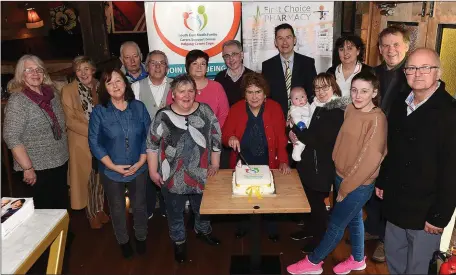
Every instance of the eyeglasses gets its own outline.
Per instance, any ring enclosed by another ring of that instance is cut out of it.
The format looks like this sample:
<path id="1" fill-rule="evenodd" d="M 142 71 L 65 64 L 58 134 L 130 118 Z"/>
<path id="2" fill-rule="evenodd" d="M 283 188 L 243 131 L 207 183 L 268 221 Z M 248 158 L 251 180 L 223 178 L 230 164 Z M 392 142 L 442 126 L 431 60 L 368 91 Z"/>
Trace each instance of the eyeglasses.
<path id="1" fill-rule="evenodd" d="M 229 58 L 233 58 L 238 56 L 240 53 L 241 52 L 234 52 L 230 54 L 226 54 L 222 56 L 224 60 L 228 60 Z"/>
<path id="2" fill-rule="evenodd" d="M 416 67 L 410 66 L 412 67 L 405 67 L 404 70 L 405 74 L 410 75 L 415 75 L 417 70 L 422 74 L 429 74 L 431 71 L 431 69 L 437 69 L 440 67 L 436 66 L 428 66 Z"/>
<path id="3" fill-rule="evenodd" d="M 155 61 L 150 61 L 149 64 L 151 64 L 153 66 L 167 66 L 167 63 L 164 61 L 157 61 L 159 62 Z"/>
<path id="4" fill-rule="evenodd" d="M 319 87 L 315 86 L 314 89 L 315 92 L 318 93 L 316 92 L 328 91 L 331 86 L 325 86 Z"/>
<path id="5" fill-rule="evenodd" d="M 36 73 L 37 74 L 44 74 L 44 69 L 40 68 L 32 69 L 34 68 L 28 68 L 24 70 L 25 73 L 30 74 Z"/>

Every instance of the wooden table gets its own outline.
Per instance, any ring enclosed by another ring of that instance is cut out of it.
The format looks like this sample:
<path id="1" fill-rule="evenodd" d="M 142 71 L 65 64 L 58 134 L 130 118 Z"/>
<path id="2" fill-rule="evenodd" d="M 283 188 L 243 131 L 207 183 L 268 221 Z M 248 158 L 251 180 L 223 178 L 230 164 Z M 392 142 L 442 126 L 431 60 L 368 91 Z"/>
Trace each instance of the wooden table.
<path id="1" fill-rule="evenodd" d="M 281 268 L 280 259 L 278 255 L 271 255 L 265 256 L 260 254 L 261 250 L 260 234 L 261 226 L 261 214 L 288 213 L 307 213 L 311 210 L 300 180 L 297 171 L 293 169 L 290 175 L 283 175 L 277 170 L 272 170 L 276 189 L 276 196 L 259 199 L 254 196 L 250 200 L 246 197 L 232 197 L 232 184 L 233 170 L 227 169 L 225 170 L 220 170 L 216 176 L 208 178 L 204 192 L 200 209 L 200 214 L 250 214 L 250 223 L 251 221 L 250 233 L 252 245 L 252 250 L 250 256 L 233 255 L 231 261 L 231 267 L 230 274 L 281 274 Z"/>
<path id="2" fill-rule="evenodd" d="M 60 209 L 36 209 L 34 213 L 30 218 L 17 228 L 4 240 L 2 240 L 2 264 L 1 268 L 2 274 L 25 274 L 48 247 L 50 246 L 50 252 L 46 274 L 61 274 L 68 228 L 69 218 L 66 210 Z"/>

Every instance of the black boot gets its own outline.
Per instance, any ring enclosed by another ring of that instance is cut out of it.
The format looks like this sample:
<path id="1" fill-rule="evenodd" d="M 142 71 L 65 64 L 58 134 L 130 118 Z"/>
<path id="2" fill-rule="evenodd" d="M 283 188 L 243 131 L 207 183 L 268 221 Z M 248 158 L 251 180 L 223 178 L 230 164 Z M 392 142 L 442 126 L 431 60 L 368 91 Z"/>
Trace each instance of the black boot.
<path id="1" fill-rule="evenodd" d="M 211 234 L 207 234 L 197 233 L 196 235 L 197 237 L 205 242 L 210 245 L 219 245 L 221 241 L 216 238 L 211 236 Z"/>
<path id="2" fill-rule="evenodd" d="M 121 250 L 124 258 L 128 259 L 132 258 L 132 257 L 134 253 L 130 244 L 130 242 L 126 242 L 128 243 L 122 244 L 120 246 Z"/>
<path id="3" fill-rule="evenodd" d="M 140 241 L 136 239 L 136 252 L 140 255 L 142 255 L 146 253 L 146 240 Z"/>
<path id="4" fill-rule="evenodd" d="M 179 263 L 184 263 L 186 260 L 186 242 L 179 244 L 174 243 L 174 250 L 175 260 Z"/>

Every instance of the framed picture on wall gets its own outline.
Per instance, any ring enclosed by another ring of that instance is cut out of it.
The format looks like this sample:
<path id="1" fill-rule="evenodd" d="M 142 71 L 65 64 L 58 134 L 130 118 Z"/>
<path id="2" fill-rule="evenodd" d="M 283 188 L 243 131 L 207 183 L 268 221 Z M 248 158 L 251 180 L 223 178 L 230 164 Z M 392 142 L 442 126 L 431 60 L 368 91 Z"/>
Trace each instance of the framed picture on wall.
<path id="1" fill-rule="evenodd" d="M 416 22 L 406 22 L 392 21 L 388 21 L 387 24 L 388 26 L 397 25 L 398 25 L 404 28 L 409 31 L 410 37 L 410 47 L 409 52 L 413 51 L 416 47 L 417 39 L 418 41 L 419 31 L 419 24 Z"/>
<path id="2" fill-rule="evenodd" d="M 352 1 L 345 1 L 343 2 L 342 3 L 342 34 L 354 34 L 355 30 L 355 22 L 356 6 L 356 2 Z"/>
<path id="3" fill-rule="evenodd" d="M 108 33 L 146 33 L 146 26 L 145 13 L 144 2 L 130 1 L 110 1 L 105 3 L 105 10 L 106 22 Z"/>

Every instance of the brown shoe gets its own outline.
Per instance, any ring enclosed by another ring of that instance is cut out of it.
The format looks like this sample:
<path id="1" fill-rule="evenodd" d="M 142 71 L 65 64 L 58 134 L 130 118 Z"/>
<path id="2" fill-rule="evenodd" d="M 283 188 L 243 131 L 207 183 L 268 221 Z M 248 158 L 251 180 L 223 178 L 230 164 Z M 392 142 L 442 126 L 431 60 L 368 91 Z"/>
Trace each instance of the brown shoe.
<path id="1" fill-rule="evenodd" d="M 98 213 L 97 211 L 97 217 L 101 223 L 105 224 L 109 222 L 110 221 L 110 217 L 103 211 L 99 211 Z"/>
<path id="2" fill-rule="evenodd" d="M 380 241 L 379 241 L 373 254 L 372 259 L 374 261 L 382 263 L 386 261 L 385 254 L 384 243 Z"/>
<path id="3" fill-rule="evenodd" d="M 98 229 L 102 228 L 102 224 L 99 219 L 98 216 L 96 216 L 94 217 L 89 220 L 90 226 L 93 229 Z"/>

